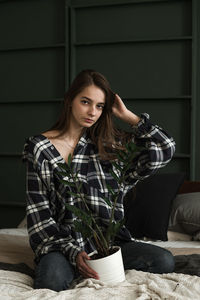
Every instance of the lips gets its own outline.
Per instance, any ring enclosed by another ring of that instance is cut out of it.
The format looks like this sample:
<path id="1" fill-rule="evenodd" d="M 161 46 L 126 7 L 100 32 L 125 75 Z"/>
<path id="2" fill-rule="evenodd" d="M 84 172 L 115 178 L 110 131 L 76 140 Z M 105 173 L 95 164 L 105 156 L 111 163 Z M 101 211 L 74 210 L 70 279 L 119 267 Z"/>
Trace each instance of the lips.
<path id="1" fill-rule="evenodd" d="M 93 123 L 95 121 L 91 119 L 85 119 L 85 122 L 89 123 Z"/>

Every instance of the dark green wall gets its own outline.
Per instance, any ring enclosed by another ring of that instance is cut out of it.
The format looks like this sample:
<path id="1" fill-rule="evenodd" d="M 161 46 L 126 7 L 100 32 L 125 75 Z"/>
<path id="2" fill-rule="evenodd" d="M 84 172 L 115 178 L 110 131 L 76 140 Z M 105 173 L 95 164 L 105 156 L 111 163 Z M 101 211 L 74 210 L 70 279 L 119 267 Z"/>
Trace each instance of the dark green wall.
<path id="1" fill-rule="evenodd" d="M 67 61 L 68 44 L 66 44 L 65 33 L 69 36 L 68 29 L 65 24 L 65 18 L 68 19 L 65 15 L 65 1 L 49 0 L 29 0 L 9 1 L 0 1 L 0 80 L 1 84 L 0 93 L 0 115 L 1 137 L 0 162 L 1 167 L 0 180 L 1 187 L 0 192 L 0 227 L 14 227 L 19 223 L 25 214 L 25 167 L 21 161 L 21 155 L 26 137 L 41 132 L 50 126 L 57 116 L 65 88 L 65 81 L 69 80 L 66 70 L 69 66 Z"/>
<path id="2" fill-rule="evenodd" d="M 25 137 L 44 131 L 53 123 L 58 114 L 64 92 L 75 75 L 83 68 L 94 68 L 106 75 L 111 83 L 113 90 L 120 94 L 129 108 L 139 114 L 146 111 L 151 115 L 151 120 L 163 127 L 175 138 L 177 145 L 175 157 L 162 172 L 185 172 L 188 179 L 200 180 L 200 144 L 199 137 L 200 121 L 198 115 L 200 111 L 200 88 L 198 84 L 200 76 L 200 3 L 196 0 L 153 0 L 75 0 L 69 1 L 59 0 L 8 0 L 0 2 L 0 114 L 1 136 L 0 160 L 1 166 L 0 181 L 1 185 L 0 194 L 0 227 L 12 227 L 17 225 L 25 214 L 25 168 L 21 161 L 21 154 Z M 126 127 L 121 122 L 119 126 Z"/>

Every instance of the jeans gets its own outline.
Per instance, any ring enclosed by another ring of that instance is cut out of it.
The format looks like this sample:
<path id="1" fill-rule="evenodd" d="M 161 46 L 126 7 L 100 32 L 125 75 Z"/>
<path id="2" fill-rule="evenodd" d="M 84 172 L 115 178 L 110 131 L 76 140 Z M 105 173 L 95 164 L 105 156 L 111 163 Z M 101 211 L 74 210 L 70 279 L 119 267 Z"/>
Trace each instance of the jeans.
<path id="1" fill-rule="evenodd" d="M 171 253 L 166 249 L 149 244 L 140 242 L 136 242 L 119 242 L 117 243 L 121 248 L 124 266 L 125 270 L 130 269 L 140 270 L 145 272 L 156 273 L 160 274 L 173 272 L 174 268 L 174 259 Z M 36 267 L 35 274 L 34 288 L 37 289 L 41 288 L 45 288 L 50 289 L 56 291 L 60 291 L 69 289 L 72 282 L 78 275 L 75 270 L 75 267 L 72 265 L 70 263 L 61 252 L 50 252 L 42 257 Z"/>
<path id="2" fill-rule="evenodd" d="M 175 264 L 173 255 L 167 250 L 163 248 L 153 245 L 147 243 L 137 242 L 118 242 L 117 245 L 119 245 L 121 248 L 122 255 L 124 267 L 125 270 L 132 269 L 138 270 L 146 272 L 161 274 L 166 273 L 170 273 L 174 271 Z"/>

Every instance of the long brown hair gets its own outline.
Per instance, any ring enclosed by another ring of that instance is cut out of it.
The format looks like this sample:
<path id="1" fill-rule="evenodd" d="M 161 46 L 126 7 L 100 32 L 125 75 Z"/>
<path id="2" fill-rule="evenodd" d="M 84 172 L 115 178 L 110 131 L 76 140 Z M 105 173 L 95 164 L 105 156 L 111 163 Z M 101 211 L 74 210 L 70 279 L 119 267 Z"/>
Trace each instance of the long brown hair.
<path id="1" fill-rule="evenodd" d="M 100 117 L 94 125 L 86 129 L 92 141 L 98 148 L 99 153 L 102 159 L 108 159 L 113 157 L 113 153 L 116 148 L 120 147 L 117 142 L 120 138 L 125 138 L 125 135 L 121 134 L 115 127 L 113 122 L 112 113 L 112 106 L 114 102 L 115 95 L 112 91 L 109 83 L 105 77 L 100 73 L 93 70 L 88 69 L 80 72 L 73 81 L 67 92 L 65 93 L 63 107 L 60 116 L 58 120 L 50 129 L 59 131 L 59 134 L 55 137 L 59 137 L 66 133 L 69 128 L 70 117 L 71 111 L 71 104 L 74 98 L 85 88 L 91 85 L 95 85 L 103 91 L 105 95 L 105 105 L 102 113 Z"/>

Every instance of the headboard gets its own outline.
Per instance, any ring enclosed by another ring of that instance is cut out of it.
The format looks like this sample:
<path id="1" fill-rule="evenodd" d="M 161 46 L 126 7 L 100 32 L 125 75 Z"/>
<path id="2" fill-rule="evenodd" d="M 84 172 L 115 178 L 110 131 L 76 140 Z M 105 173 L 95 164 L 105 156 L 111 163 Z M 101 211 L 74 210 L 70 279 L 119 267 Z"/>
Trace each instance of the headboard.
<path id="1" fill-rule="evenodd" d="M 200 192 L 200 181 L 184 181 L 184 182 L 181 186 L 179 190 L 178 194 L 189 193 L 196 192 Z"/>

